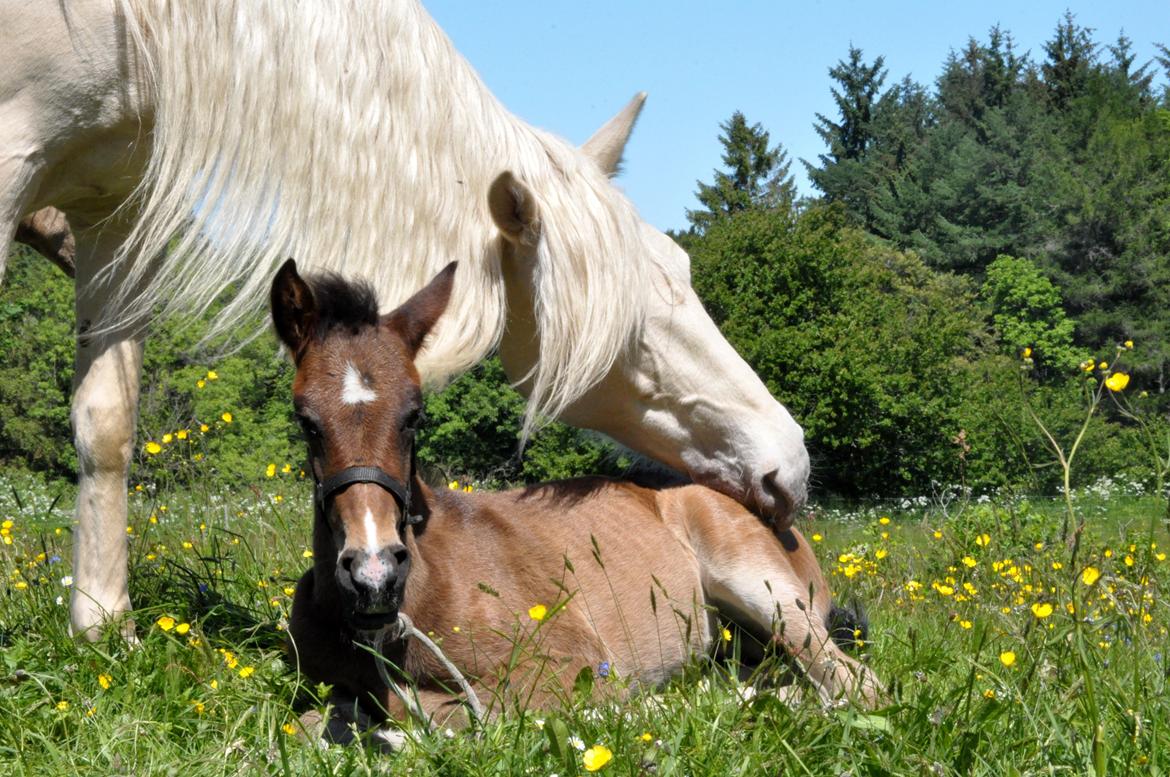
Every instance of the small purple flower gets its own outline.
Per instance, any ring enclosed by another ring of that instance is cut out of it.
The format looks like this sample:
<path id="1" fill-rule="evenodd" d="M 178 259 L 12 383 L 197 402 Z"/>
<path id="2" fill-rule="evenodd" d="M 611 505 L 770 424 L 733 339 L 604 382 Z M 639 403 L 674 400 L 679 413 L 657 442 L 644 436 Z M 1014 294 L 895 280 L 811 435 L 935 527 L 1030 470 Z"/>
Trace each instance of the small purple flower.
<path id="1" fill-rule="evenodd" d="M 602 661 L 598 666 L 598 676 L 602 678 L 608 678 L 610 671 L 610 661 Z"/>
<path id="2" fill-rule="evenodd" d="M 48 562 L 50 565 L 55 564 L 60 562 L 61 560 L 60 556 L 55 554 L 48 559 Z"/>
<path id="3" fill-rule="evenodd" d="M 201 594 L 206 594 L 208 590 L 207 584 L 203 583 L 198 583 L 198 589 Z"/>

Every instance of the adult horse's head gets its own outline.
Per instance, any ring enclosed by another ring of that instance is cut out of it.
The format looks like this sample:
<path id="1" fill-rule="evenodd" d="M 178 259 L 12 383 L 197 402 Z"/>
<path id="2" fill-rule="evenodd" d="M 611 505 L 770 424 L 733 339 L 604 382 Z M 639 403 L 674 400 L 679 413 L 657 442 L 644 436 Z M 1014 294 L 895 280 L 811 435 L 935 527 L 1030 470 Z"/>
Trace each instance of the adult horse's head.
<path id="1" fill-rule="evenodd" d="M 536 407 L 575 425 L 599 430 L 630 448 L 683 471 L 696 481 L 726 494 L 786 528 L 806 496 L 809 462 L 801 428 L 720 333 L 690 286 L 689 256 L 672 240 L 640 219 L 606 178 L 615 170 L 641 104 L 641 96 L 597 133 L 576 155 L 588 157 L 582 165 L 556 147 L 549 148 L 554 175 L 534 173 L 530 182 L 523 173 L 502 172 L 491 185 L 488 200 L 491 215 L 502 236 L 501 258 L 508 295 L 508 316 L 499 351 L 505 370 Z M 592 296 L 590 304 L 558 306 L 594 310 L 589 319 L 560 322 L 547 299 Z M 595 368 L 574 385 L 571 377 L 576 364 L 591 364 Z M 614 337 L 614 327 L 625 327 L 625 336 Z"/>
<path id="2" fill-rule="evenodd" d="M 356 629 L 372 630 L 397 620 L 411 563 L 405 539 L 405 527 L 422 507 L 417 503 L 413 462 L 414 438 L 422 407 L 419 375 L 413 364 L 416 353 L 449 300 L 454 272 L 453 263 L 403 305 L 380 317 L 372 288 L 327 275 L 307 284 L 290 258 L 278 273 L 271 289 L 271 308 L 276 331 L 293 355 L 296 366 L 293 390 L 295 412 L 307 438 L 316 492 L 314 551 L 320 574 L 331 575 L 338 590 L 344 619 Z"/>

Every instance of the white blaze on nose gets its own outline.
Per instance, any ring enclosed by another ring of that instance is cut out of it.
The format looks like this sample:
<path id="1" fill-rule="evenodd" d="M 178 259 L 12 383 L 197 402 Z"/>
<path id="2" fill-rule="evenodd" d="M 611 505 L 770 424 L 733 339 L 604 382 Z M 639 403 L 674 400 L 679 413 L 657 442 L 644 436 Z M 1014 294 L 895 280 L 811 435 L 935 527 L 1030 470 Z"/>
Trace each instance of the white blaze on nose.
<path id="1" fill-rule="evenodd" d="M 376 399 L 376 394 L 366 385 L 360 372 L 353 363 L 347 363 L 346 370 L 343 381 L 342 403 L 350 405 L 372 402 Z"/>
<path id="2" fill-rule="evenodd" d="M 363 518 L 363 522 L 366 536 L 366 552 L 374 557 L 380 550 L 377 539 L 377 526 L 371 511 L 368 508 Z"/>

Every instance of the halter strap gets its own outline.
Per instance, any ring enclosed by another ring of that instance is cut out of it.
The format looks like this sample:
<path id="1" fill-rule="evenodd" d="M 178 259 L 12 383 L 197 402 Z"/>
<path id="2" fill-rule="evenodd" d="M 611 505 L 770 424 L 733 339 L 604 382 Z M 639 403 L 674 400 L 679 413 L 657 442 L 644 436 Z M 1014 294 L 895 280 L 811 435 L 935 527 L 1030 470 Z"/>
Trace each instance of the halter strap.
<path id="1" fill-rule="evenodd" d="M 402 511 L 402 523 L 408 525 L 419 524 L 423 517 L 413 511 L 411 485 L 393 477 L 377 466 L 361 465 L 346 468 L 315 484 L 315 498 L 318 509 L 324 514 L 329 500 L 338 492 L 355 483 L 375 483 L 392 494 Z M 412 480 L 413 478 L 413 455 L 412 457 Z"/>

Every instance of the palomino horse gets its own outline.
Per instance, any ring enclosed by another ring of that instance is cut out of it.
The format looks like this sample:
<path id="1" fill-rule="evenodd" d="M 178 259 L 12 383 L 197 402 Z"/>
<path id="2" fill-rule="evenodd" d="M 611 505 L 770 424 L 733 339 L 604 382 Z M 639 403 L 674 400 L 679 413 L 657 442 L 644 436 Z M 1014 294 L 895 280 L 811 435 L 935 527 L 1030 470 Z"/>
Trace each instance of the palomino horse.
<path id="1" fill-rule="evenodd" d="M 671 240 L 645 223 L 610 181 L 642 103 L 641 95 L 580 149 L 524 124 L 502 107 L 416 1 L 156 0 L 35 0 L 5 14 L 5 46 L 0 47 L 0 240 L 4 246 L 24 216 L 50 205 L 63 211 L 75 237 L 77 343 L 72 417 L 80 466 L 70 624 L 74 632 L 93 636 L 102 620 L 129 611 L 125 526 L 128 466 L 133 451 L 144 329 L 153 316 L 203 311 L 229 289 L 234 293 L 218 320 L 220 332 L 260 310 L 271 273 L 284 255 L 310 257 L 313 267 L 369 276 L 385 304 L 399 304 L 454 258 L 460 258 L 450 309 L 417 359 L 424 383 L 437 385 L 498 347 L 507 374 L 529 398 L 528 428 L 545 416 L 601 431 L 731 497 L 784 528 L 805 496 L 809 464 L 801 429 L 724 339 L 689 286 L 688 258 Z"/>
<path id="2" fill-rule="evenodd" d="M 441 636 L 442 651 L 479 697 L 488 694 L 500 705 L 549 703 L 584 669 L 606 665 L 636 685 L 656 685 L 679 671 L 689 656 L 711 648 L 719 627 L 715 611 L 783 648 L 827 701 L 848 697 L 873 704 L 878 686 L 869 671 L 842 652 L 829 636 L 830 594 L 808 542 L 794 528 L 775 533 L 733 500 L 698 485 L 653 489 L 601 478 L 577 479 L 499 493 L 432 491 L 414 472 L 413 450 L 422 404 L 415 356 L 447 305 L 455 271 L 453 264 L 397 309 L 380 317 L 372 288 L 329 276 L 305 282 L 290 259 L 272 282 L 271 305 L 276 331 L 295 358 L 294 407 L 307 436 L 316 491 L 313 537 L 314 566 L 298 582 L 288 631 L 303 674 L 363 699 L 372 714 L 402 718 L 405 699 L 417 698 L 416 714 L 437 720 L 461 719 L 451 671 L 413 639 L 377 636 L 406 613 L 418 632 Z M 374 642 L 388 661 L 416 683 L 417 695 L 390 696 L 389 687 L 397 684 L 362 642 Z M 557 613 L 536 627 L 544 613 L 527 614 L 537 604 Z"/>

